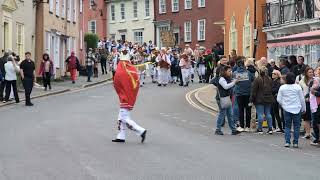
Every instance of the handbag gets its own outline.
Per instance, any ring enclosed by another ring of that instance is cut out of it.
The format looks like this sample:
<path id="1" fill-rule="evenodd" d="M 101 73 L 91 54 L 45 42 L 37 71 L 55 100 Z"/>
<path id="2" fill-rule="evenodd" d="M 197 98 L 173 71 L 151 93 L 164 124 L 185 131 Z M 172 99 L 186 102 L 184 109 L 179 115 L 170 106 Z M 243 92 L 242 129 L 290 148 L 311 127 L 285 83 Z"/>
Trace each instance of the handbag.
<path id="1" fill-rule="evenodd" d="M 220 100 L 220 107 L 223 109 L 228 108 L 232 106 L 232 104 L 230 96 L 222 97 L 220 95 L 219 90 L 216 92 L 218 92 Z"/>

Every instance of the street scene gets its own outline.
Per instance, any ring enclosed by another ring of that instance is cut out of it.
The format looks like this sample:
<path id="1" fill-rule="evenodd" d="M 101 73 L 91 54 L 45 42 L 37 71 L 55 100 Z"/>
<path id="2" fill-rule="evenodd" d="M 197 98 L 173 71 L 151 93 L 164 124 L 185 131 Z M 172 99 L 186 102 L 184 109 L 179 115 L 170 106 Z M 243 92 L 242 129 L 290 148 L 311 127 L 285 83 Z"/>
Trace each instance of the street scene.
<path id="1" fill-rule="evenodd" d="M 96 0 L 0 0 L 0 140 L 0 180 L 115 180 L 162 180 L 173 179 L 208 180 L 241 179 L 248 180 L 295 179 L 319 180 L 320 147 L 319 143 L 320 113 L 320 0 Z"/>

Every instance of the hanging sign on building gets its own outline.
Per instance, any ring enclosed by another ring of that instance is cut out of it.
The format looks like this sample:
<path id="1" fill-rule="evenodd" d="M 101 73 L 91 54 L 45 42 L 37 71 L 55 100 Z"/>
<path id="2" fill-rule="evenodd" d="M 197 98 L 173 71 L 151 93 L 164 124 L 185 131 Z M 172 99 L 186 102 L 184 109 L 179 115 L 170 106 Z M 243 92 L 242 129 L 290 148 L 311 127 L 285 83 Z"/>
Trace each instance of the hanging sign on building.
<path id="1" fill-rule="evenodd" d="M 161 41 L 164 47 L 174 47 L 175 45 L 175 40 L 174 33 L 172 31 L 168 30 L 164 30 L 160 32 L 160 35 Z"/>

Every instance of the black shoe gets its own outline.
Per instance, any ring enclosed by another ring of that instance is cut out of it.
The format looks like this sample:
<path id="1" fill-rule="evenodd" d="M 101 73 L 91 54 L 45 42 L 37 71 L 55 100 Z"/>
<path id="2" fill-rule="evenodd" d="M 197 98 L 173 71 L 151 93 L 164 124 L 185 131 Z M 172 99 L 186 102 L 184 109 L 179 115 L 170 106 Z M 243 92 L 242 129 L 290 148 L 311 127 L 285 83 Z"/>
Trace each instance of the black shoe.
<path id="1" fill-rule="evenodd" d="M 215 133 L 215 135 L 224 135 L 224 133 L 220 130 L 216 130 Z"/>
<path id="2" fill-rule="evenodd" d="M 126 141 L 122 139 L 115 139 L 113 140 L 112 141 L 112 142 L 123 143 Z"/>
<path id="3" fill-rule="evenodd" d="M 241 132 L 237 130 L 233 131 L 232 130 L 232 135 L 236 135 L 241 134 Z"/>
<path id="4" fill-rule="evenodd" d="M 179 84 L 179 86 L 183 86 L 183 84 Z"/>
<path id="5" fill-rule="evenodd" d="M 163 84 L 164 87 L 168 86 L 166 85 L 168 84 Z"/>
<path id="6" fill-rule="evenodd" d="M 257 129 L 256 133 L 259 134 L 263 135 L 262 134 L 264 133 L 262 129 Z"/>
<path id="7" fill-rule="evenodd" d="M 144 143 L 146 136 L 147 130 L 146 130 L 142 133 L 141 137 L 142 139 L 141 138 L 141 143 Z"/>
<path id="8" fill-rule="evenodd" d="M 157 85 L 160 87 L 163 85 L 159 84 Z"/>
<path id="9" fill-rule="evenodd" d="M 26 103 L 26 106 L 33 106 L 35 104 L 30 103 Z"/>
<path id="10" fill-rule="evenodd" d="M 20 100 L 16 100 L 17 105 L 19 102 L 20 104 Z"/>
<path id="11" fill-rule="evenodd" d="M 72 81 L 72 84 L 75 84 L 75 81 Z"/>
<path id="12" fill-rule="evenodd" d="M 267 132 L 267 134 L 272 135 L 273 133 L 272 129 L 269 129 Z"/>

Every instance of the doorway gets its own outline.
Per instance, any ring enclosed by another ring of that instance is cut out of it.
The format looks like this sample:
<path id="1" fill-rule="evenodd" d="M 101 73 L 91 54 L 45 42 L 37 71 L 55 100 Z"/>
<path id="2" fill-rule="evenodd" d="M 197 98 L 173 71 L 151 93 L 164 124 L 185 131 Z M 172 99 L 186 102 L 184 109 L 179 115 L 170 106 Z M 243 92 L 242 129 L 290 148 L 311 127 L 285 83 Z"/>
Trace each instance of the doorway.
<path id="1" fill-rule="evenodd" d="M 126 35 L 125 34 L 121 34 L 121 39 L 123 42 L 126 41 Z"/>

